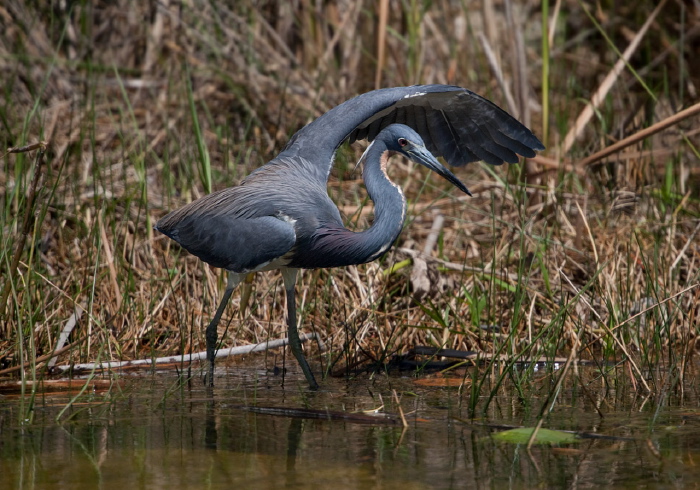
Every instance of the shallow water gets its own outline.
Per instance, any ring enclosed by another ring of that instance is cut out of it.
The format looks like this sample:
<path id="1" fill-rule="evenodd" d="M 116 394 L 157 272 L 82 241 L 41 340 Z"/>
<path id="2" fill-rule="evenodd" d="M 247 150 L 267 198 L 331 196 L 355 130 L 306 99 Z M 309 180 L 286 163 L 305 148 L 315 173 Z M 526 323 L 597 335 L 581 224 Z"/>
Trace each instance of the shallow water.
<path id="1" fill-rule="evenodd" d="M 528 451 L 524 444 L 496 443 L 490 436 L 501 425 L 534 425 L 548 390 L 524 400 L 503 389 L 480 418 L 469 419 L 469 393 L 452 388 L 428 388 L 415 385 L 413 378 L 377 376 L 373 381 L 325 379 L 319 392 L 309 393 L 302 379 L 285 379 L 256 370 L 220 369 L 213 394 L 205 390 L 198 376 L 188 381 L 172 372 L 123 376 L 109 391 L 83 393 L 59 419 L 55 418 L 73 396 L 65 393 L 37 395 L 33 410 L 29 410 L 29 396 L 0 395 L 0 488 L 336 488 L 587 488 L 592 487 L 693 488 L 700 487 L 700 412 L 695 401 L 672 406 L 668 398 L 660 404 L 633 395 L 625 408 L 618 395 L 607 393 L 605 398 L 577 393 L 574 384 L 560 399 L 542 427 L 580 431 L 601 437 L 579 439 L 575 444 L 534 446 Z M 242 407 L 280 407 L 348 412 L 375 410 L 384 404 L 384 412 L 399 415 L 394 389 L 409 427 L 378 418 L 375 424 L 346 420 L 305 419 L 249 412 Z M 603 407 L 603 417 L 593 407 L 594 403 Z"/>

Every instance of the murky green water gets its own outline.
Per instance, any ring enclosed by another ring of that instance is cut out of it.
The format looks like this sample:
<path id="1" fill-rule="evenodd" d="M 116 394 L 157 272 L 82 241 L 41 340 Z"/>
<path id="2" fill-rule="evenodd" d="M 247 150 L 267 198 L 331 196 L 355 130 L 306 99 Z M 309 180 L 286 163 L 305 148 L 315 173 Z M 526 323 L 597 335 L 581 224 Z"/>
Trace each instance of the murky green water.
<path id="1" fill-rule="evenodd" d="M 584 438 L 569 446 L 534 446 L 529 452 L 523 444 L 499 444 L 489 437 L 496 425 L 534 425 L 543 401 L 536 392 L 530 400 L 504 395 L 493 399 L 484 417 L 469 421 L 468 396 L 455 389 L 417 387 L 411 378 L 378 377 L 375 381 L 326 379 L 318 393 L 308 393 L 301 380 L 287 380 L 284 388 L 279 377 L 234 368 L 218 380 L 212 398 L 197 378 L 185 384 L 172 372 L 126 377 L 109 391 L 85 394 L 56 422 L 55 418 L 71 397 L 67 394 L 37 396 L 31 422 L 21 422 L 27 408 L 16 395 L 0 395 L 0 488 L 78 489 L 83 488 L 334 488 L 588 488 L 593 487 L 700 488 L 700 411 L 695 400 L 674 406 L 669 396 L 661 404 L 632 394 L 628 406 L 623 408 L 618 395 L 582 396 L 573 385 L 543 424 L 545 428 L 581 431 L 609 438 Z M 384 402 L 387 413 L 399 414 L 393 390 L 397 391 L 408 425 L 379 423 L 370 424 L 344 420 L 305 419 L 252 413 L 241 406 L 285 407 L 352 412 L 375 409 Z M 599 405 L 602 416 L 592 406 Z"/>

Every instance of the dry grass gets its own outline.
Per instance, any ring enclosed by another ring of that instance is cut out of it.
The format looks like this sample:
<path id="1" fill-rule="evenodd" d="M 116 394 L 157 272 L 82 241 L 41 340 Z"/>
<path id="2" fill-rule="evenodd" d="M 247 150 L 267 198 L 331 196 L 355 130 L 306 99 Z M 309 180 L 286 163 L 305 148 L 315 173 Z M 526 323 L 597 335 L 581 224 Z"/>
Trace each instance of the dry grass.
<path id="1" fill-rule="evenodd" d="M 572 1 L 556 2 L 544 16 L 538 2 L 455 1 L 309 2 L 186 2 L 68 2 L 42 8 L 12 0 L 0 6 L 1 139 L 6 148 L 45 140 L 49 144 L 32 225 L 17 268 L 11 267 L 20 239 L 35 162 L 33 153 L 4 155 L 0 175 L 0 268 L 9 299 L 0 328 L 0 358 L 5 368 L 28 362 L 53 350 L 62 329 L 76 311 L 86 310 L 71 337 L 75 347 L 61 355 L 59 363 L 98 359 L 122 359 L 201 350 L 205 328 L 226 282 L 222 273 L 181 252 L 171 241 L 152 231 L 152 224 L 168 211 L 213 190 L 232 185 L 273 156 L 300 126 L 351 96 L 376 87 L 422 83 L 456 83 L 483 94 L 514 113 L 541 137 L 549 149 L 526 165 L 491 169 L 476 164 L 459 174 L 475 197 L 462 197 L 447 184 L 403 162 L 393 163 L 392 174 L 410 200 L 410 222 L 395 248 L 381 260 L 361 267 L 305 272 L 297 288 L 304 329 L 316 329 L 332 344 L 331 366 L 340 354 L 378 358 L 420 344 L 529 357 L 564 355 L 594 359 L 628 360 L 631 378 L 645 384 L 650 370 L 668 362 L 683 378 L 697 349 L 700 286 L 700 219 L 697 111 L 610 155 L 583 159 L 672 116 L 697 101 L 700 73 L 692 51 L 700 34 L 700 15 L 694 2 L 665 1 L 629 55 L 628 65 L 608 78 L 609 86 L 583 126 L 575 124 L 657 4 L 649 0 L 612 8 Z M 284 336 L 283 288 L 276 273 L 258 274 L 250 309 L 239 319 L 237 294 L 225 314 L 226 346 Z M 353 165 L 363 148 L 341 150 L 328 190 L 353 228 L 371 224 L 371 208 Z M 414 260 L 433 230 L 438 242 L 421 260 Z"/>

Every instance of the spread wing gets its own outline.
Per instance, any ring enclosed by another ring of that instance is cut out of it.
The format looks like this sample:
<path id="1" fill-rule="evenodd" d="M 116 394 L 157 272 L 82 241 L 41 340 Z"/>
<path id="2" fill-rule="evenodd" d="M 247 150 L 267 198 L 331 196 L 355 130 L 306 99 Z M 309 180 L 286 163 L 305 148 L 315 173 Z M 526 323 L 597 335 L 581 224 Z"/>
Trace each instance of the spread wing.
<path id="1" fill-rule="evenodd" d="M 351 99 L 327 112 L 297 132 L 280 155 L 300 156 L 316 164 L 317 178 L 327 180 L 335 151 L 346 140 L 352 142 L 363 139 L 373 140 L 383 128 L 393 123 L 402 123 L 411 127 L 420 134 L 429 150 L 436 156 L 442 156 L 451 166 L 462 166 L 474 161 L 481 160 L 493 165 L 518 162 L 518 155 L 533 157 L 536 151 L 545 148 L 531 131 L 506 112 L 488 100 L 464 88 L 444 85 L 424 85 L 375 90 Z"/>

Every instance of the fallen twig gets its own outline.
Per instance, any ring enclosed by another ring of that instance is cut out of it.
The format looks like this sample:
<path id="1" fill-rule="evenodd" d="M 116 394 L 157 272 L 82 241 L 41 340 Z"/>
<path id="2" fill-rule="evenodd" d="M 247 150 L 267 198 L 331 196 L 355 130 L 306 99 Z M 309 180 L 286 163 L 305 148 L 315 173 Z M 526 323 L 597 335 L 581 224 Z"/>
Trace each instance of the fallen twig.
<path id="1" fill-rule="evenodd" d="M 62 350 L 72 331 L 75 327 L 82 316 L 85 309 L 82 305 L 76 304 L 76 308 L 72 315 L 69 318 L 60 335 L 55 347 L 53 356 L 48 363 L 48 368 L 51 369 L 57 361 L 57 353 Z"/>
<path id="2" fill-rule="evenodd" d="M 37 358 L 33 361 L 28 361 L 20 365 L 0 370 L 0 375 L 10 374 L 11 373 L 22 369 L 30 366 L 33 364 L 37 365 L 42 362 L 46 361 L 63 353 L 69 350 L 83 342 L 90 335 L 86 335 L 75 341 L 71 343 L 60 349 L 56 349 L 56 350 L 48 354 L 41 356 Z M 96 329 L 93 334 L 98 331 Z"/>
<path id="3" fill-rule="evenodd" d="M 590 165 L 599 161 L 610 155 L 619 151 L 667 128 L 677 124 L 681 121 L 695 115 L 700 114 L 700 102 L 692 106 L 673 115 L 667 118 L 616 143 L 607 147 L 584 159 L 579 162 L 579 167 L 584 167 Z"/>
<path id="4" fill-rule="evenodd" d="M 587 104 L 566 136 L 562 146 L 562 155 L 566 155 L 591 118 L 610 90 L 616 82 L 620 74 L 631 58 L 636 51 L 646 33 L 658 14 L 665 4 L 667 0 L 662 0 L 637 33 L 627 48 L 603 81 L 596 92 L 591 99 L 590 104 Z"/>
<path id="5" fill-rule="evenodd" d="M 70 370 L 99 370 L 119 368 L 141 365 L 150 365 L 170 363 L 187 363 L 202 360 L 206 360 L 206 351 L 196 353 L 163 357 L 152 359 L 142 359 L 126 361 L 111 361 L 99 363 L 87 363 L 55 366 L 54 369 L 64 372 Z M 275 340 L 225 349 L 221 349 L 216 352 L 216 358 L 229 357 L 229 356 L 240 355 L 286 346 L 289 341 L 287 337 L 283 339 Z M 325 345 L 318 334 L 314 333 L 303 334 L 299 336 L 302 342 L 307 340 L 314 339 L 318 342 L 321 350 L 325 350 Z"/>

